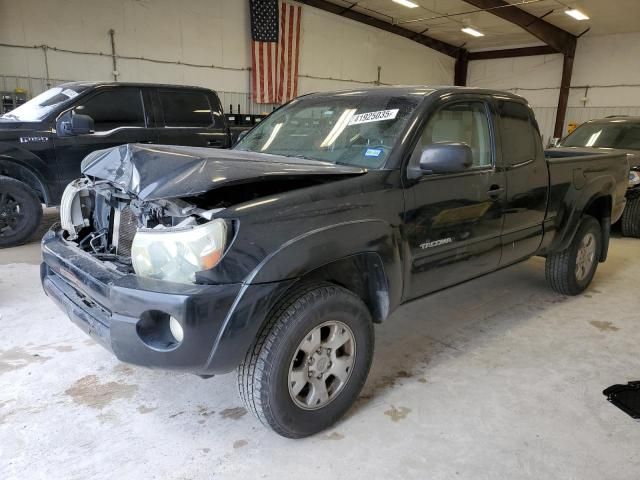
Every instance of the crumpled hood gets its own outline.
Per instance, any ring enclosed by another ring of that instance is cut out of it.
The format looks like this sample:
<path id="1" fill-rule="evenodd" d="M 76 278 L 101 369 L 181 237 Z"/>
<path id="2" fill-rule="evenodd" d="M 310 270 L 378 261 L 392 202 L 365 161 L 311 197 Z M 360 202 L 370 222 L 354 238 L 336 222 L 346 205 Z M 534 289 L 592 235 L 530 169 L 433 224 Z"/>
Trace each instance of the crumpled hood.
<path id="1" fill-rule="evenodd" d="M 81 168 L 83 174 L 100 179 L 107 180 L 118 185 L 141 200 L 153 200 L 197 195 L 224 186 L 277 177 L 295 177 L 311 175 L 357 175 L 365 173 L 366 169 L 356 167 L 342 166 L 319 161 L 242 151 L 205 148 L 138 144 L 128 144 L 93 152 L 83 160 Z"/>

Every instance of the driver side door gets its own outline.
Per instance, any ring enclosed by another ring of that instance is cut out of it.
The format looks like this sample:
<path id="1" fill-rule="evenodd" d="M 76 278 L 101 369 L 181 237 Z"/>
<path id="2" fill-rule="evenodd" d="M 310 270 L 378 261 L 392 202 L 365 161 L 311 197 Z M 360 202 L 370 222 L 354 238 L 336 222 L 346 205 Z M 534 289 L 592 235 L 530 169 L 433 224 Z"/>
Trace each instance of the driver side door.
<path id="1" fill-rule="evenodd" d="M 490 100 L 479 96 L 470 96 L 466 99 L 444 103 L 431 115 L 409 160 L 408 170 L 418 171 L 418 178 L 406 179 L 405 194 L 407 209 L 405 215 L 405 236 L 410 264 L 406 270 L 404 300 L 412 299 L 497 269 L 501 255 L 501 236 L 506 187 L 504 173 L 496 167 L 494 128 Z M 473 163 L 471 167 L 458 173 L 434 174 L 419 171 L 419 162 L 422 151 L 427 145 L 442 142 L 465 143 L 472 149 Z"/>
<path id="2" fill-rule="evenodd" d="M 99 88 L 94 94 L 81 98 L 71 109 L 72 113 L 90 116 L 94 121 L 94 132 L 89 134 L 69 135 L 60 136 L 60 131 L 54 140 L 61 192 L 68 183 L 80 176 L 80 165 L 83 159 L 90 153 L 94 151 L 128 143 L 157 143 L 157 132 L 153 129 L 149 128 L 151 119 L 147 114 L 143 97 L 143 91 L 136 87 Z"/>

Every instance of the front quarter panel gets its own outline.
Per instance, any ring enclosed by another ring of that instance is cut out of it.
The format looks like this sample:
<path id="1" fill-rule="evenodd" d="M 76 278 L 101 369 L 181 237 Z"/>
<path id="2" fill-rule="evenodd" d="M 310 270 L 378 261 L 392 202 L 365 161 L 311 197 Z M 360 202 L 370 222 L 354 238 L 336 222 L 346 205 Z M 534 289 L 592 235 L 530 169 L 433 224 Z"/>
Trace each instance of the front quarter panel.
<path id="1" fill-rule="evenodd" d="M 244 203 L 222 211 L 218 216 L 233 221 L 236 226 L 235 235 L 223 258 L 215 268 L 199 274 L 200 279 L 209 283 L 261 283 L 285 280 L 298 277 L 311 269 L 347 255 L 369 251 L 387 251 L 400 227 L 404 205 L 404 197 L 399 187 L 400 171 L 372 171 L 362 175 L 271 196 Z M 249 184 L 238 188 L 252 188 Z"/>
<path id="2" fill-rule="evenodd" d="M 35 190 L 41 193 L 43 201 L 48 204 L 54 204 L 58 202 L 60 193 L 52 135 L 48 130 L 36 131 L 30 130 L 22 132 L 14 132 L 17 136 L 13 139 L 0 139 L 0 175 L 6 175 L 26 182 Z"/>

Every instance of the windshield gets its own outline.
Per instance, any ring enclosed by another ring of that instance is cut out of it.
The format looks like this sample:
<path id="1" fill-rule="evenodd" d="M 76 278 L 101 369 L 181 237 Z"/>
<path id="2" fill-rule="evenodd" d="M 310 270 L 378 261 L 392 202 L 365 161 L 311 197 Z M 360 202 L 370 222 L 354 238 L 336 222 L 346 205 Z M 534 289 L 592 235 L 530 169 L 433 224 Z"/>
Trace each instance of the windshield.
<path id="1" fill-rule="evenodd" d="M 588 123 L 582 125 L 562 141 L 560 146 L 565 147 L 583 147 L 606 148 L 636 150 L 640 150 L 640 123 L 633 123 L 626 120 L 614 120 L 606 123 L 602 122 Z"/>
<path id="2" fill-rule="evenodd" d="M 273 113 L 252 130 L 234 148 L 240 150 L 313 159 L 338 164 L 358 166 L 374 169 L 383 166 L 391 151 L 402 133 L 409 118 L 421 100 L 422 95 L 382 95 L 374 93 L 357 92 L 324 96 L 300 98 Z"/>
<path id="3" fill-rule="evenodd" d="M 1 116 L 0 119 L 7 120 L 30 122 L 35 122 L 43 120 L 48 114 L 78 95 L 88 87 L 73 86 L 62 86 L 49 89 L 20 106 L 9 112 Z"/>

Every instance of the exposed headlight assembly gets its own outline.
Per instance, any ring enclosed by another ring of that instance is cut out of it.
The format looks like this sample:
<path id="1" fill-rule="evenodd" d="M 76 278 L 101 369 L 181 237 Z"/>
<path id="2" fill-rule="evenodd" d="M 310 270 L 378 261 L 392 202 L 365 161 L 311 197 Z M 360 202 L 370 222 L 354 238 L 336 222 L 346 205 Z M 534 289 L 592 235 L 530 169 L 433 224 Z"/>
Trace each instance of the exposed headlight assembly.
<path id="1" fill-rule="evenodd" d="M 634 187 L 640 185 L 640 171 L 636 170 L 631 170 L 629 174 L 629 187 Z"/>
<path id="2" fill-rule="evenodd" d="M 227 226 L 224 220 L 216 219 L 205 224 L 181 228 L 177 227 L 171 228 L 139 229 L 135 236 L 132 244 L 131 257 L 134 270 L 137 275 L 155 279 L 183 283 L 194 283 L 196 272 L 213 268 L 220 260 L 223 254 L 227 235 Z"/>

